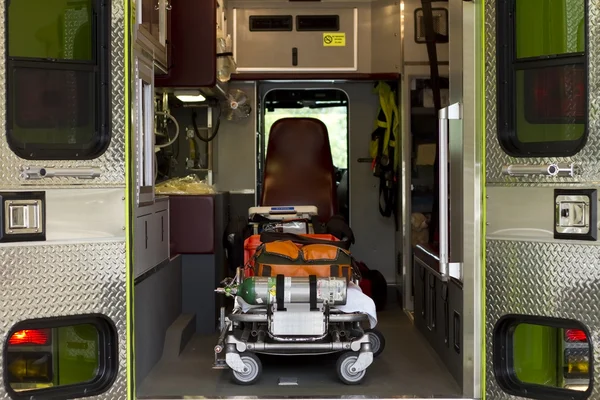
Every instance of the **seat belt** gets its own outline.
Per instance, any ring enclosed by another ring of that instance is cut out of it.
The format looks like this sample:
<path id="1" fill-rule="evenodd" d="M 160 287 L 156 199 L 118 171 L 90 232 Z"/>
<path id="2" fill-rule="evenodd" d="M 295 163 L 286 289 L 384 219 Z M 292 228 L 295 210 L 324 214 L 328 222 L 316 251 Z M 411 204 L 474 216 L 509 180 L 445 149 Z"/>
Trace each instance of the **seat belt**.
<path id="1" fill-rule="evenodd" d="M 400 152 L 399 148 L 400 128 L 398 108 L 396 102 L 396 92 L 386 82 L 379 82 L 376 86 L 374 91 L 379 95 L 379 108 L 374 130 L 371 135 L 370 155 L 373 160 L 372 169 L 374 176 L 379 178 L 379 210 L 381 215 L 389 219 L 393 214 L 396 232 L 398 228 L 397 207 L 398 185 L 398 169 Z"/>
<path id="2" fill-rule="evenodd" d="M 427 50 L 430 67 L 431 84 L 434 104 L 435 114 L 437 116 L 441 106 L 440 84 L 436 40 L 437 35 L 434 29 L 432 2 L 435 0 L 421 0 L 423 12 L 423 21 L 425 29 Z M 439 148 L 438 135 L 435 135 L 436 139 L 436 149 L 434 165 L 434 195 L 432 212 L 430 226 L 435 227 L 439 226 L 438 220 L 439 218 L 439 164 Z M 436 229 L 429 229 L 429 243 L 435 243 Z M 439 119 L 436 117 L 436 133 L 439 128 Z"/>

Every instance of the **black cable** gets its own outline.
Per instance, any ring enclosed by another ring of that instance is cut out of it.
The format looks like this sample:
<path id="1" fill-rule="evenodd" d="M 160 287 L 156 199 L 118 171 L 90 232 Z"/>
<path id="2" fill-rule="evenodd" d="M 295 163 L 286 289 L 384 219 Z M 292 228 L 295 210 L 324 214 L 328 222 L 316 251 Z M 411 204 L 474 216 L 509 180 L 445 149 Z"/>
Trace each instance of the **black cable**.
<path id="1" fill-rule="evenodd" d="M 214 139 L 218 133 L 220 125 L 221 109 L 220 103 L 219 102 L 218 107 L 219 112 L 216 119 L 216 123 L 215 123 L 213 135 L 207 138 L 204 138 L 200 135 L 196 120 L 197 116 L 196 112 L 194 109 L 192 112 L 192 122 L 195 133 L 198 138 L 202 141 L 206 143 L 208 143 Z"/>

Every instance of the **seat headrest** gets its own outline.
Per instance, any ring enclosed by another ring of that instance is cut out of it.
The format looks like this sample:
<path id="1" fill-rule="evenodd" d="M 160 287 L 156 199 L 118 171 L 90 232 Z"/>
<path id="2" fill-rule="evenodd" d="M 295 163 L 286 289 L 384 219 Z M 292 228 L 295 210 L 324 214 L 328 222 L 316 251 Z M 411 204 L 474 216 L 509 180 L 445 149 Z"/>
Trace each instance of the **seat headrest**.
<path id="1" fill-rule="evenodd" d="M 284 118 L 275 122 L 271 127 L 265 164 L 263 191 L 261 198 L 262 206 L 311 205 L 317 206 L 319 213 L 319 218 L 323 221 L 329 220 L 337 211 L 337 201 L 335 177 L 328 132 L 324 122 L 314 118 Z"/>

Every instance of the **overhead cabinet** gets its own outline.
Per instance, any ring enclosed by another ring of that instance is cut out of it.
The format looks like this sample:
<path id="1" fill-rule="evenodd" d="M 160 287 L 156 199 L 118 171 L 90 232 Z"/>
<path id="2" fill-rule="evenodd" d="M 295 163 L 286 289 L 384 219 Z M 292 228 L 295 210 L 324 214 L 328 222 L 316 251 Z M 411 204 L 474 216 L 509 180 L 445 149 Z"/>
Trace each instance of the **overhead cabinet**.
<path id="1" fill-rule="evenodd" d="M 157 87 L 173 87 L 184 88 L 211 87 L 217 83 L 217 69 L 216 64 L 218 15 L 223 15 L 223 10 L 218 8 L 216 0 L 169 0 L 173 5 L 170 15 L 169 41 L 173 43 L 169 56 L 169 67 L 166 74 L 156 76 L 155 83 Z"/>
<path id="2" fill-rule="evenodd" d="M 172 2 L 175 0 L 137 0 L 135 14 L 136 15 L 137 31 L 136 40 L 140 41 L 146 48 L 152 49 L 154 61 L 160 72 L 166 72 L 168 68 L 168 55 L 167 46 L 169 22 L 169 13 L 172 8 Z"/>
<path id="3" fill-rule="evenodd" d="M 233 51 L 238 73 L 249 72 L 326 72 L 356 72 L 358 68 L 358 8 L 343 8 L 312 10 L 308 9 L 243 9 L 235 8 L 232 13 L 233 17 Z"/>

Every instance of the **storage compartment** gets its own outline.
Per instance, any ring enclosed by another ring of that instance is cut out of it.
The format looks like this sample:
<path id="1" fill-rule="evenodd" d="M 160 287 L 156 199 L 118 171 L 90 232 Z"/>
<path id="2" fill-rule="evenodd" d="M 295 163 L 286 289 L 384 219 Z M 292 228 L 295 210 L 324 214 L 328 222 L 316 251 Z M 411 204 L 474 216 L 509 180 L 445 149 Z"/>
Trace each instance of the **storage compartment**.
<path id="1" fill-rule="evenodd" d="M 155 203 L 136 209 L 136 213 L 134 237 L 134 252 L 135 250 L 134 264 L 135 278 L 139 277 L 148 271 L 170 258 L 169 243 L 169 197 L 157 197 Z"/>
<path id="2" fill-rule="evenodd" d="M 155 82 L 156 87 L 209 87 L 217 83 L 216 61 L 217 43 L 217 0 L 177 0 L 170 12 L 169 42 L 176 44 L 171 47 L 168 72 L 163 75 L 156 75 Z"/>
<path id="3" fill-rule="evenodd" d="M 267 71 L 272 72 L 303 71 L 358 72 L 358 8 L 284 9 L 242 9 L 234 8 L 233 16 L 234 57 L 238 67 L 238 72 Z"/>
<path id="4" fill-rule="evenodd" d="M 439 260 L 434 249 L 427 245 L 417 245 L 414 251 L 413 272 L 415 293 L 414 294 L 414 311 L 415 325 L 420 332 L 442 360 L 457 382 L 462 382 L 463 367 L 462 352 L 462 335 L 463 293 L 462 284 L 454 279 L 443 281 L 439 274 Z"/>

